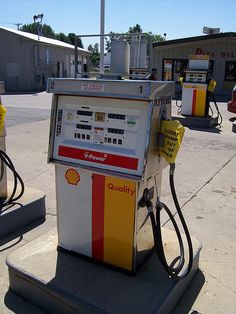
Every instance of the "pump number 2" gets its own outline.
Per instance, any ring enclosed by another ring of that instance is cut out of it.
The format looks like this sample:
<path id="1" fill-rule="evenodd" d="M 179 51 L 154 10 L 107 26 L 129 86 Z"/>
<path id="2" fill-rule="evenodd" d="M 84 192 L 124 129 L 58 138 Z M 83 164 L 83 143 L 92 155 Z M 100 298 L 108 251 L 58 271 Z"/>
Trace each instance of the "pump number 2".
<path id="1" fill-rule="evenodd" d="M 50 89 L 54 89 L 55 87 L 55 82 L 54 81 L 50 81 Z"/>

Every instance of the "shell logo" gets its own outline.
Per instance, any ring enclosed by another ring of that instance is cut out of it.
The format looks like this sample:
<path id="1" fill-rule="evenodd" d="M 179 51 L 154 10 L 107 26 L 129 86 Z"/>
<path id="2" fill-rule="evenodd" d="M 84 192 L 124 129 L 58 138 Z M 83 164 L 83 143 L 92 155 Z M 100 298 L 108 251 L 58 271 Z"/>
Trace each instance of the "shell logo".
<path id="1" fill-rule="evenodd" d="M 80 180 L 80 176 L 78 172 L 79 171 L 74 170 L 76 169 L 71 168 L 69 170 L 68 168 L 66 172 L 65 173 L 65 177 L 68 183 L 69 184 L 73 185 L 77 185 L 78 184 Z"/>

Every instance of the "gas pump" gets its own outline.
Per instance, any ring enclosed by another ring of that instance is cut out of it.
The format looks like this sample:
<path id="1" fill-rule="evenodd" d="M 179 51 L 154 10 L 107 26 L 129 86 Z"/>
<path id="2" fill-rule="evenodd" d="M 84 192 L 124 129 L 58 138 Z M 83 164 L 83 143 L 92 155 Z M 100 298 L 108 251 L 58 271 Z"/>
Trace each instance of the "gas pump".
<path id="1" fill-rule="evenodd" d="M 94 261 L 132 273 L 135 273 L 151 254 L 156 246 L 161 261 L 166 270 L 171 277 L 178 279 L 184 263 L 183 245 L 178 228 L 175 228 L 179 239 L 181 253 L 180 260 L 177 266 L 169 267 L 164 256 L 159 213 L 162 207 L 168 212 L 167 206 L 160 201 L 162 171 L 171 163 L 170 181 L 175 203 L 178 202 L 175 192 L 173 180 L 174 162 L 177 152 L 175 146 L 179 148 L 183 134 L 183 130 L 179 124 L 173 126 L 171 119 L 171 99 L 174 95 L 174 82 L 119 80 L 61 79 L 48 79 L 48 92 L 53 93 L 50 130 L 48 161 L 55 164 L 58 231 L 58 249 L 63 251 L 81 256 Z M 153 207 L 152 202 L 157 200 L 156 207 L 158 211 L 156 222 L 152 212 Z M 190 242 L 190 259 L 186 276 L 191 269 L 192 252 Z M 169 214 L 174 226 L 176 227 L 173 215 Z M 152 227 L 147 222 L 147 217 L 151 218 Z"/>
<path id="2" fill-rule="evenodd" d="M 236 85 L 235 85 L 232 92 L 232 98 L 229 102 L 228 100 L 227 106 L 227 110 L 232 113 L 236 113 Z"/>
<path id="3" fill-rule="evenodd" d="M 232 98 L 229 102 L 228 100 L 227 106 L 227 110 L 232 113 L 236 113 L 236 85 L 235 85 L 232 92 Z M 232 131 L 235 132 L 236 132 L 236 118 L 234 117 L 235 118 L 231 118 L 230 120 L 232 123 Z"/>
<path id="4" fill-rule="evenodd" d="M 31 189 L 26 189 L 23 181 L 11 159 L 6 152 L 6 133 L 4 121 L 7 109 L 2 104 L 0 96 L 0 239 L 5 239 L 2 241 L 7 241 L 16 236 L 15 230 L 16 231 L 28 225 L 37 220 L 37 223 L 42 223 L 42 219 L 45 215 L 45 206 L 44 195 L 39 191 Z M 7 183 L 7 176 L 9 176 L 11 182 Z"/>
<path id="5" fill-rule="evenodd" d="M 3 207 L 6 206 L 10 205 L 14 202 L 21 198 L 21 197 L 24 193 L 24 184 L 22 179 L 16 170 L 11 160 L 7 154 L 6 153 L 6 142 L 5 144 L 6 131 L 4 122 L 6 113 L 6 108 L 2 105 L 1 98 L 0 96 L 0 212 Z M 10 195 L 8 195 L 7 182 L 7 168 L 12 172 L 13 176 L 13 187 L 12 191 Z M 17 192 L 17 186 L 19 182 L 20 184 L 20 188 Z"/>
<path id="6" fill-rule="evenodd" d="M 209 56 L 205 55 L 191 55 L 189 59 L 189 68 L 184 71 L 184 76 L 182 82 L 182 101 L 180 111 L 182 115 L 190 117 L 195 118 L 199 121 L 199 126 L 204 125 L 208 126 L 217 125 L 221 124 L 222 120 L 221 115 L 213 94 L 216 84 L 216 83 L 211 77 L 209 69 Z M 213 112 L 210 105 L 210 97 L 213 101 L 217 112 L 217 116 L 213 118 Z M 209 115 L 209 110 L 211 109 L 212 115 Z M 218 118 L 220 118 L 220 122 L 218 122 Z"/>
<path id="7" fill-rule="evenodd" d="M 0 98 L 0 151 L 6 152 L 6 146 L 5 142 L 6 132 L 4 122 L 5 118 L 6 110 L 3 106 L 1 100 L 1 95 Z M 7 181 L 6 166 L 2 160 L 0 162 L 1 163 L 0 170 L 0 199 L 4 200 L 7 196 Z"/>

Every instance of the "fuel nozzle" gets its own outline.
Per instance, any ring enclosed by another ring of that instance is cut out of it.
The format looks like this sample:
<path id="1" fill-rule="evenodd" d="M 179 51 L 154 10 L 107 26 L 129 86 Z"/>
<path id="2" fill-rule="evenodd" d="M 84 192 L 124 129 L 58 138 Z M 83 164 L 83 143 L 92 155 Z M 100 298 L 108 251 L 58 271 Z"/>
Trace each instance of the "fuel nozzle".
<path id="1" fill-rule="evenodd" d="M 153 205 L 151 200 L 150 197 L 149 189 L 147 188 L 145 188 L 143 192 L 143 194 L 139 201 L 138 202 L 138 206 L 144 208 L 142 207 L 147 207 L 148 212 L 152 212 L 153 210 Z"/>

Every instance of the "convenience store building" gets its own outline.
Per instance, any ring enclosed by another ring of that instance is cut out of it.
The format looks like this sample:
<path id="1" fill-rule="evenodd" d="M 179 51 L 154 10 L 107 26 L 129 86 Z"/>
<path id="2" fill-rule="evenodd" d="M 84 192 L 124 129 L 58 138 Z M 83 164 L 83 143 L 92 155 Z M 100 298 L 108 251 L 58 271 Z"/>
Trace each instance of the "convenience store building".
<path id="1" fill-rule="evenodd" d="M 236 32 L 226 32 L 228 33 L 223 33 L 207 35 L 171 40 L 155 43 L 153 45 L 153 67 L 157 68 L 158 80 L 173 80 L 177 82 L 177 93 L 180 89 L 179 78 L 183 73 L 184 69 L 188 68 L 188 63 L 189 55 L 198 54 L 209 55 L 210 63 L 210 69 L 217 84 L 215 92 L 216 95 L 231 95 L 233 86 L 236 84 Z"/>

